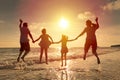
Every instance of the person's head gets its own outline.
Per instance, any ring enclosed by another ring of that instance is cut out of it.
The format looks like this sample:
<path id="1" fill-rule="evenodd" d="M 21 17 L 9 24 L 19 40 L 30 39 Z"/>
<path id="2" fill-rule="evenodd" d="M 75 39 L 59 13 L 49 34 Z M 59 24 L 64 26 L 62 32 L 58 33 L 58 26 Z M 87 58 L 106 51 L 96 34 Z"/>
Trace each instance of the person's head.
<path id="1" fill-rule="evenodd" d="M 64 35 L 62 35 L 62 40 L 66 40 L 64 41 L 68 40 L 68 36 Z"/>
<path id="2" fill-rule="evenodd" d="M 46 34 L 46 29 L 44 27 L 42 30 L 42 34 Z"/>
<path id="3" fill-rule="evenodd" d="M 87 27 L 90 27 L 92 23 L 90 20 L 87 20 L 86 23 Z"/>
<path id="4" fill-rule="evenodd" d="M 28 23 L 26 22 L 24 22 L 23 25 L 23 27 L 28 27 Z"/>

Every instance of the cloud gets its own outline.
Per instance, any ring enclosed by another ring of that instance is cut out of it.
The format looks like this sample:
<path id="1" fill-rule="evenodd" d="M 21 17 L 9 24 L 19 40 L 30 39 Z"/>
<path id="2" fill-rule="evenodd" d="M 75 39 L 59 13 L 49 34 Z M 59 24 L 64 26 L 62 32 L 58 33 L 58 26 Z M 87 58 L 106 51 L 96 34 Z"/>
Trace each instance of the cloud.
<path id="1" fill-rule="evenodd" d="M 120 8 L 120 0 L 116 0 L 113 2 L 111 2 L 107 4 L 102 7 L 104 11 L 105 10 L 119 10 Z"/>
<path id="2" fill-rule="evenodd" d="M 81 20 L 92 19 L 96 18 L 94 17 L 96 16 L 92 13 L 88 11 L 86 11 L 86 12 L 78 14 L 78 18 Z"/>

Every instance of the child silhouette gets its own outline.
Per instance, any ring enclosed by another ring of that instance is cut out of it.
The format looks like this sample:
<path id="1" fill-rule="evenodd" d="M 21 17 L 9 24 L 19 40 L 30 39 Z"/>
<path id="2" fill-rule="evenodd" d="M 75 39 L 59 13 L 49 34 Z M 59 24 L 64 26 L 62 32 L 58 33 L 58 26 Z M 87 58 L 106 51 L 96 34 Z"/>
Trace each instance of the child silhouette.
<path id="1" fill-rule="evenodd" d="M 63 34 L 61 40 L 57 42 L 52 42 L 55 44 L 61 43 L 61 64 L 62 62 L 61 66 L 63 66 L 63 60 L 65 60 L 65 67 L 67 65 L 66 58 L 67 52 L 68 54 L 67 42 L 70 41 L 74 41 L 76 39 L 68 40 L 68 36 L 64 35 Z"/>
<path id="2" fill-rule="evenodd" d="M 45 51 L 46 63 L 47 65 L 48 63 L 48 58 L 47 51 L 50 45 L 53 41 L 53 39 L 47 34 L 46 33 L 46 29 L 44 29 L 46 28 L 42 29 L 42 35 L 40 35 L 40 37 L 33 42 L 35 42 L 39 40 L 40 38 L 41 40 L 39 44 L 40 48 L 41 46 L 40 55 L 40 63 L 41 63 L 43 52 L 44 51 Z M 49 41 L 50 38 L 51 41 Z"/>

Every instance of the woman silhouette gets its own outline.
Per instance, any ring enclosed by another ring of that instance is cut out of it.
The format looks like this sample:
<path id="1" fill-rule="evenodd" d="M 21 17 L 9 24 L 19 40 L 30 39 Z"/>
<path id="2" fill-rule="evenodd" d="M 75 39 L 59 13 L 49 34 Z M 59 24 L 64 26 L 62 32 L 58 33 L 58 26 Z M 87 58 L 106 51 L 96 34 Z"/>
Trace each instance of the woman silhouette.
<path id="1" fill-rule="evenodd" d="M 94 24 L 89 20 L 86 21 L 86 25 L 87 27 L 83 30 L 81 34 L 76 37 L 76 39 L 83 35 L 85 32 L 87 34 L 86 41 L 84 47 L 84 59 L 83 57 L 84 61 L 86 58 L 86 54 L 87 54 L 90 47 L 91 45 L 92 49 L 92 53 L 96 56 L 97 60 L 97 63 L 100 64 L 100 60 L 98 56 L 96 51 L 97 49 L 97 42 L 95 33 L 98 28 L 99 28 L 98 19 L 98 18 L 95 19 L 96 23 L 97 24 Z"/>

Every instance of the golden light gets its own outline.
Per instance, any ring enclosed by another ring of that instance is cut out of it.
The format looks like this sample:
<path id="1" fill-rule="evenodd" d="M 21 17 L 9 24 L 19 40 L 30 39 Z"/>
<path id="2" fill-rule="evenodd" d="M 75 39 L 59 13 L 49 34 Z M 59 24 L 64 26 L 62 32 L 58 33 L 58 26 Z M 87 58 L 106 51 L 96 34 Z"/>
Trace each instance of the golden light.
<path id="1" fill-rule="evenodd" d="M 68 21 L 66 19 L 62 18 L 61 19 L 59 23 L 59 26 L 64 29 L 67 28 L 68 24 Z"/>

